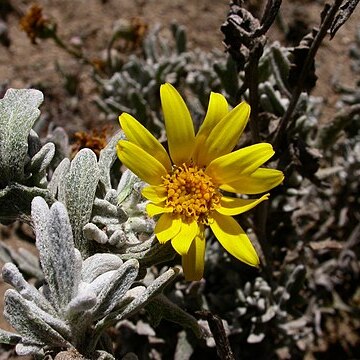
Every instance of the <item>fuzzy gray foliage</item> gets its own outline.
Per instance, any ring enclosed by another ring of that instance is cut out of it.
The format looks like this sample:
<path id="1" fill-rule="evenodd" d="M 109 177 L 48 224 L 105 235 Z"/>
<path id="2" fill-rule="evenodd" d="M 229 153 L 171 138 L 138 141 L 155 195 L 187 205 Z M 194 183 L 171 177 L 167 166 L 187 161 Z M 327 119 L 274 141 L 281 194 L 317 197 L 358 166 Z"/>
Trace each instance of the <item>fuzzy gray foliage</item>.
<path id="1" fill-rule="evenodd" d="M 10 333 L 0 332 L 0 340 L 9 343 L 17 343 L 16 350 L 19 355 L 43 353 L 45 349 L 59 350 L 63 348 L 76 351 L 86 356 L 94 356 L 98 350 L 108 352 L 107 358 L 111 358 L 111 348 L 102 349 L 98 348 L 100 339 L 104 336 L 104 330 L 115 323 L 135 313 L 157 298 L 167 284 L 171 282 L 178 273 L 178 269 L 170 269 L 146 286 L 134 284 L 139 272 L 139 263 L 135 258 L 124 262 L 116 254 L 98 253 L 83 260 L 79 252 L 74 245 L 73 234 L 67 210 L 62 203 L 56 202 L 49 208 L 44 199 L 37 196 L 32 203 L 32 215 L 36 237 L 36 245 L 39 251 L 40 260 L 44 273 L 44 284 L 39 290 L 28 283 L 14 264 L 8 263 L 3 266 L 3 279 L 15 288 L 6 291 L 4 315 L 11 325 L 19 332 L 20 336 Z M 196 321 L 173 304 L 172 315 L 176 320 L 178 314 L 179 321 L 186 323 L 200 335 Z"/>
<path id="2" fill-rule="evenodd" d="M 12 182 L 16 181 L 20 183 L 26 179 L 24 167 L 26 162 L 29 148 L 28 143 L 28 137 L 31 129 L 34 123 L 40 114 L 39 107 L 43 100 L 43 94 L 37 90 L 17 90 L 11 89 L 6 92 L 4 97 L 0 102 L 0 126 L 2 130 L 0 134 L 0 171 L 2 175 L 0 182 L 1 189 Z"/>
<path id="3" fill-rule="evenodd" d="M 65 185 L 63 191 L 59 191 L 59 200 L 65 204 L 69 215 L 74 235 L 74 239 L 76 246 L 84 256 L 89 254 L 88 244 L 84 239 L 82 231 L 85 224 L 89 222 L 96 190 L 100 176 L 96 155 L 89 149 L 81 149 L 72 161 L 68 172 L 65 178 Z"/>
<path id="4" fill-rule="evenodd" d="M 26 221 L 30 211 L 30 204 L 32 199 L 36 196 L 43 196 L 51 204 L 54 200 L 51 195 L 46 189 L 47 184 L 46 171 L 50 164 L 55 154 L 55 148 L 53 144 L 49 143 L 41 147 L 41 143 L 39 138 L 32 128 L 40 113 L 38 108 L 43 100 L 43 95 L 40 91 L 32 89 L 24 90 L 9 89 L 0 101 L 0 172 L 1 176 L 0 181 L 0 222 L 8 223 L 17 219 L 21 218 Z"/>
<path id="5" fill-rule="evenodd" d="M 144 58 L 131 56 L 125 64 L 108 79 L 98 79 L 101 95 L 96 100 L 97 105 L 111 119 L 116 118 L 120 112 L 129 112 L 149 129 L 161 137 L 163 133 L 163 124 L 159 121 L 160 115 L 159 88 L 162 83 L 169 82 L 177 86 L 181 84 L 195 95 L 186 99 L 197 126 L 203 118 L 207 108 L 210 91 L 222 92 L 228 99 L 229 103 L 233 106 L 238 105 L 240 95 L 248 101 L 248 92 L 239 93 L 245 80 L 245 71 L 238 72 L 234 60 L 221 53 L 215 52 L 207 53 L 199 50 L 191 51 L 186 51 L 186 46 L 181 45 L 187 38 L 179 35 L 184 31 L 181 27 L 174 25 L 172 29 L 174 40 L 173 46 L 160 40 L 157 29 L 149 34 L 143 43 Z M 277 122 L 270 123 L 271 118 L 283 116 L 291 98 L 291 88 L 288 80 L 291 62 L 291 48 L 282 47 L 277 41 L 265 46 L 264 52 L 259 61 L 259 83 L 258 88 L 259 106 L 263 114 L 261 131 L 266 133 L 273 130 L 267 128 L 270 124 L 273 128 Z M 316 125 L 316 117 L 320 113 L 321 99 L 303 93 L 300 98 L 295 112 L 296 126 L 294 133 L 300 132 L 304 133 Z"/>
<path id="6" fill-rule="evenodd" d="M 124 138 L 123 132 L 117 132 L 109 142 L 105 148 L 101 150 L 98 163 L 100 174 L 98 187 L 93 200 L 87 200 L 92 207 L 91 215 L 82 228 L 82 233 L 89 247 L 104 246 L 108 246 L 124 260 L 136 259 L 140 262 L 142 275 L 147 266 L 159 263 L 174 258 L 174 252 L 169 244 L 164 246 L 158 243 L 153 234 L 155 221 L 148 217 L 145 208 L 147 202 L 141 197 L 141 190 L 145 184 L 138 177 L 128 170 L 124 171 L 117 185 L 112 184 L 111 170 L 117 158 L 116 151 L 116 145 L 117 141 Z M 69 165 L 65 160 L 58 166 L 64 169 L 61 173 L 65 172 Z M 58 179 L 57 184 L 62 185 L 60 171 L 56 175 L 57 169 L 54 174 Z"/>
<path id="7" fill-rule="evenodd" d="M 207 104 L 210 90 L 220 90 L 221 82 L 214 68 L 215 64 L 226 63 L 226 59 L 221 52 L 214 52 L 210 54 L 200 51 L 192 52 L 186 51 L 186 34 L 182 27 L 175 24 L 171 27 L 173 38 L 173 44 L 163 41 L 159 35 L 159 28 L 153 29 L 145 39 L 143 45 L 144 58 L 131 56 L 121 69 L 114 72 L 110 79 L 97 79 L 102 96 L 96 97 L 96 103 L 103 112 L 111 119 L 116 118 L 120 112 L 129 112 L 148 128 L 157 133 L 161 132 L 163 125 L 159 120 L 160 103 L 159 98 L 159 88 L 161 84 L 168 82 L 178 85 L 183 79 L 196 94 L 197 102 L 191 103 L 195 99 L 190 98 L 190 106 L 194 115 L 195 119 L 202 118 Z"/>

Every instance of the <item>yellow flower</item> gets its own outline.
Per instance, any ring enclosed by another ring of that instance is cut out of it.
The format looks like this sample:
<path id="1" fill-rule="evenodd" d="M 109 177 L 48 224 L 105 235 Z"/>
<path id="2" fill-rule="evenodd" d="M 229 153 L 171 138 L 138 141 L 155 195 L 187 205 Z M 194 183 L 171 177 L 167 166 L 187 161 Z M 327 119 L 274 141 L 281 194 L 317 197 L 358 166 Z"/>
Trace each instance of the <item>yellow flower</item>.
<path id="1" fill-rule="evenodd" d="M 227 100 L 220 94 L 211 92 L 207 115 L 196 135 L 190 113 L 183 99 L 171 84 L 161 85 L 160 94 L 168 142 L 169 154 L 154 136 L 129 114 L 123 113 L 119 118 L 121 126 L 128 140 L 120 140 L 117 145 L 117 154 L 122 163 L 150 186 L 143 188 L 142 195 L 149 200 L 147 211 L 150 216 L 160 215 L 154 231 L 160 243 L 164 243 L 170 240 L 175 251 L 182 256 L 182 263 L 186 280 L 199 280 L 203 277 L 205 248 L 205 227 L 209 226 L 218 240 L 227 251 L 236 258 L 252 266 L 258 266 L 259 259 L 253 246 L 245 232 L 232 216 L 237 215 L 249 210 L 269 197 L 268 193 L 257 199 L 245 199 L 227 196 L 223 192 L 246 194 L 256 194 L 263 193 L 283 182 L 283 173 L 279 170 L 260 168 L 274 153 L 271 145 L 267 143 L 260 143 L 231 152 L 236 145 L 247 123 L 251 107 L 244 101 L 229 112 Z"/>

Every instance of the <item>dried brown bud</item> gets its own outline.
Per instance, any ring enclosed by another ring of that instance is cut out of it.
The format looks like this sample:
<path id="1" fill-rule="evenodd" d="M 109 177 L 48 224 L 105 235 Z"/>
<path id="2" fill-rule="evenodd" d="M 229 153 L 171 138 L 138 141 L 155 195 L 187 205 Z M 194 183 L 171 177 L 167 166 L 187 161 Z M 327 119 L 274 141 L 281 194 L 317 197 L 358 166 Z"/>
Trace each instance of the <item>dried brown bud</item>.
<path id="1" fill-rule="evenodd" d="M 21 18 L 20 23 L 21 28 L 27 35 L 30 39 L 33 44 L 36 44 L 36 39 L 40 38 L 41 39 L 45 39 L 51 37 L 54 33 L 56 29 L 56 24 L 52 22 L 48 19 L 44 17 L 42 11 L 43 11 L 42 7 L 36 4 L 33 4 L 25 15 Z"/>
<path id="2" fill-rule="evenodd" d="M 72 147 L 72 152 L 74 156 L 79 151 L 84 148 L 88 148 L 94 151 L 98 158 L 100 152 L 106 145 L 108 136 L 112 129 L 109 127 L 105 127 L 100 130 L 95 129 L 90 132 L 81 131 L 74 134 L 75 141 Z"/>

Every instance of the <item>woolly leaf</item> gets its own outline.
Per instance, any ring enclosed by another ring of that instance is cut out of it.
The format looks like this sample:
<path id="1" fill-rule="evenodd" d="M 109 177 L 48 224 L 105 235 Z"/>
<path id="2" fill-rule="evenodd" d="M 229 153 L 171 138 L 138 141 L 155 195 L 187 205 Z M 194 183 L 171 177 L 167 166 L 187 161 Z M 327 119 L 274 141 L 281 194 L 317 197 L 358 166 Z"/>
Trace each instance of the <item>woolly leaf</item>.
<path id="1" fill-rule="evenodd" d="M 28 135 L 34 123 L 40 114 L 39 107 L 43 100 L 43 95 L 40 91 L 32 89 L 9 89 L 6 93 L 3 99 L 0 100 L 0 171 L 1 175 L 0 182 L 0 188 L 4 187 L 12 181 L 21 182 L 24 180 L 24 169 L 28 148 Z"/>
<path id="2" fill-rule="evenodd" d="M 117 304 L 121 298 L 125 295 L 127 291 L 133 283 L 137 276 L 139 268 L 139 264 L 137 260 L 133 259 L 126 262 L 114 273 L 110 280 L 106 285 L 98 296 L 98 304 L 92 311 L 94 319 L 102 317 L 111 312 L 111 311 Z"/>
<path id="3" fill-rule="evenodd" d="M 45 344 L 53 346 L 67 346 L 69 345 L 65 339 L 56 331 L 42 319 L 35 314 L 32 307 L 29 306 L 30 303 L 23 298 L 14 289 L 8 289 L 5 294 L 4 299 L 4 315 L 8 322 L 24 337 L 30 340 L 35 344 Z"/>
<path id="4" fill-rule="evenodd" d="M 67 318 L 69 318 L 73 316 L 78 313 L 86 311 L 94 307 L 97 301 L 96 293 L 89 291 L 88 292 L 82 293 L 72 299 L 68 306 L 66 310 Z"/>
<path id="5" fill-rule="evenodd" d="M 65 202 L 65 178 L 70 168 L 70 161 L 68 158 L 64 158 L 61 162 L 56 168 L 49 183 L 47 188 L 54 197 L 57 195 L 60 202 Z"/>
<path id="6" fill-rule="evenodd" d="M 20 336 L 17 334 L 6 331 L 2 329 L 0 329 L 0 343 L 5 344 L 9 344 L 14 345 L 21 341 L 21 336 Z"/>
<path id="7" fill-rule="evenodd" d="M 94 204 L 93 207 L 93 214 L 98 214 L 104 216 L 113 217 L 117 217 L 117 207 L 111 203 L 106 200 L 95 198 Z"/>
<path id="8" fill-rule="evenodd" d="M 84 226 L 83 233 L 86 239 L 88 240 L 92 240 L 97 242 L 100 244 L 106 244 L 109 240 L 105 232 L 99 229 L 96 225 L 92 223 L 89 223 Z"/>
<path id="9" fill-rule="evenodd" d="M 118 193 L 118 203 L 121 204 L 125 199 L 129 197 L 133 190 L 133 187 L 135 183 L 139 181 L 138 177 L 133 173 L 129 170 L 125 170 L 122 176 L 119 183 L 117 191 Z"/>
<path id="10" fill-rule="evenodd" d="M 52 143 L 47 143 L 40 149 L 38 153 L 35 154 L 30 163 L 30 171 L 34 174 L 38 173 L 42 173 L 50 164 L 54 156 L 55 152 L 55 145 Z"/>
<path id="11" fill-rule="evenodd" d="M 95 293 L 97 295 L 99 294 L 107 287 L 111 280 L 114 275 L 115 273 L 116 275 L 117 270 L 111 270 L 102 274 L 97 277 L 90 283 L 83 283 L 82 286 L 83 284 L 82 292 L 86 291 L 90 291 Z"/>
<path id="12" fill-rule="evenodd" d="M 109 271 L 116 270 L 124 263 L 117 255 L 113 254 L 108 254 L 106 253 L 102 254 L 98 253 L 84 260 L 81 273 L 82 277 L 82 280 L 89 283 L 93 281 L 97 277 L 104 273 Z"/>
<path id="13" fill-rule="evenodd" d="M 58 309 L 65 308 L 75 294 L 77 288 L 76 267 L 76 260 L 74 250 L 74 246 L 71 228 L 65 207 L 60 202 L 56 202 L 49 210 L 44 200 L 40 198 L 35 198 L 33 202 L 33 209 L 32 213 L 37 241 L 37 246 L 40 253 L 40 259 L 46 280 L 50 290 L 53 305 Z"/>
<path id="14" fill-rule="evenodd" d="M 99 162 L 98 162 L 100 173 L 100 181 L 105 185 L 106 192 L 110 190 L 111 188 L 110 170 L 113 164 L 117 158 L 116 149 L 116 145 L 118 141 L 125 138 L 123 131 L 119 131 L 112 137 L 108 143 L 105 148 L 100 151 Z"/>
<path id="15" fill-rule="evenodd" d="M 175 279 L 179 272 L 179 268 L 174 268 L 168 270 L 153 281 L 141 295 L 136 298 L 126 307 L 124 311 L 120 313 L 117 317 L 118 321 L 125 317 L 127 317 L 131 314 L 135 312 L 141 307 L 142 307 L 151 299 L 155 296 L 162 292 L 163 289 L 171 282 Z"/>
<path id="16" fill-rule="evenodd" d="M 42 349 L 41 346 L 33 345 L 26 345 L 19 343 L 21 344 L 17 344 L 15 348 L 17 355 L 22 356 L 32 355 L 36 355 L 41 352 Z"/>
<path id="17" fill-rule="evenodd" d="M 2 274 L 3 280 L 14 287 L 20 294 L 24 299 L 34 302 L 38 307 L 52 315 L 56 316 L 56 311 L 42 294 L 33 286 L 26 282 L 24 278 L 15 265 L 11 263 L 6 263 L 2 269 Z"/>
<path id="18" fill-rule="evenodd" d="M 41 141 L 37 133 L 32 129 L 31 128 L 28 138 L 28 154 L 30 158 L 33 158 L 40 150 L 42 146 Z"/>
<path id="19" fill-rule="evenodd" d="M 83 228 L 90 220 L 94 198 L 100 175 L 96 155 L 89 149 L 82 149 L 77 154 L 71 163 L 70 169 L 66 177 L 65 202 L 70 220 L 73 233 L 75 246 L 81 253 L 83 257 L 87 257 L 90 253 L 89 246 L 89 242 L 83 237 Z"/>

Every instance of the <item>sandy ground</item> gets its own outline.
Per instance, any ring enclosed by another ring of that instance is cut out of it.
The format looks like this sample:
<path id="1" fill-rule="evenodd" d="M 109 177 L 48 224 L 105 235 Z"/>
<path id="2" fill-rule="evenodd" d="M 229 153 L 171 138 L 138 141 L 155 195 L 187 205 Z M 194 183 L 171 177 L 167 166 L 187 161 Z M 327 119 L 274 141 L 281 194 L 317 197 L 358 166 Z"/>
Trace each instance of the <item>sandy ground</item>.
<path id="1" fill-rule="evenodd" d="M 120 1 L 112 0 L 105 1 L 97 0 L 40 0 L 36 2 L 43 7 L 44 14 L 57 23 L 59 35 L 67 41 L 81 41 L 86 54 L 90 58 L 99 58 L 111 34 L 115 22 L 120 19 L 129 19 L 135 16 L 140 18 L 151 27 L 158 23 L 166 30 L 173 21 L 187 27 L 188 48 L 217 49 L 224 50 L 220 28 L 226 17 L 228 6 L 228 0 L 210 1 L 202 0 L 194 1 L 178 0 L 172 1 L 160 0 L 124 0 Z M 10 14 L 7 19 L 11 44 L 10 48 L 0 47 L 0 84 L 6 82 L 8 87 L 18 88 L 31 86 L 42 89 L 45 94 L 45 103 L 50 110 L 51 120 L 66 128 L 71 122 L 72 128 L 88 127 L 98 122 L 98 111 L 92 103 L 93 84 L 90 79 L 90 69 L 72 58 L 54 45 L 51 41 L 40 41 L 35 47 L 19 28 L 19 16 L 29 8 L 31 1 L 11 0 L 17 11 Z M 353 85 L 355 81 L 351 73 L 347 54 L 349 43 L 353 41 L 356 27 L 360 25 L 360 12 L 358 8 L 353 16 L 332 41 L 326 40 L 319 52 L 317 62 L 317 72 L 319 79 L 314 94 L 324 96 L 331 108 L 325 107 L 323 119 L 328 119 L 333 111 L 333 104 L 337 98 L 332 89 L 332 82 L 334 78 L 347 85 Z M 322 7 L 318 1 L 300 1 L 285 1 L 282 6 L 281 14 L 285 23 L 289 25 L 296 16 L 303 18 L 310 28 L 318 23 L 319 11 Z M 74 104 L 80 109 L 69 109 L 69 106 L 62 106 L 62 99 L 67 96 L 64 89 L 64 79 L 56 69 L 56 61 L 65 72 L 77 73 L 80 78 L 80 88 L 78 92 L 79 104 Z M 276 29 L 270 33 L 273 40 L 284 37 Z"/>

